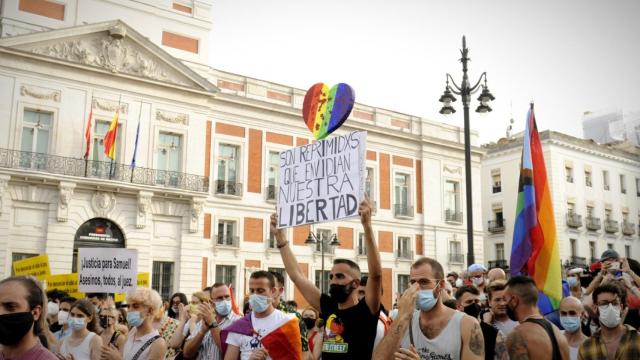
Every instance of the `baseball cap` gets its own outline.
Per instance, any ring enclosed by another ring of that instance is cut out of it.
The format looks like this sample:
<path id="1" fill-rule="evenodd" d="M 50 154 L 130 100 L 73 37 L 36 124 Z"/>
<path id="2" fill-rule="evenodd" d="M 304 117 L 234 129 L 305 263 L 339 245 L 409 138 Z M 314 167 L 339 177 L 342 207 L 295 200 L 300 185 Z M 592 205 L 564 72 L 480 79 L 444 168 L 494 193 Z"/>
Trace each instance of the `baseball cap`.
<path id="1" fill-rule="evenodd" d="M 604 261 L 608 259 L 618 259 L 619 257 L 619 255 L 615 250 L 611 249 L 606 249 L 602 254 L 600 261 Z"/>

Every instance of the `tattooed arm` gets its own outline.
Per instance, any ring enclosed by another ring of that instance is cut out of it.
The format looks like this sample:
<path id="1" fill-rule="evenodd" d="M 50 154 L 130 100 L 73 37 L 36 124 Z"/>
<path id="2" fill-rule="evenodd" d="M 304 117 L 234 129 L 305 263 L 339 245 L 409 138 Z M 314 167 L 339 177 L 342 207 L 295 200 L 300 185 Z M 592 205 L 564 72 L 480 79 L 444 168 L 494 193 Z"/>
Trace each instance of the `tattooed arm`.
<path id="1" fill-rule="evenodd" d="M 495 352 L 494 359 L 497 360 L 509 360 L 509 357 L 506 346 L 506 340 L 502 332 L 500 330 L 496 338 Z"/>
<path id="2" fill-rule="evenodd" d="M 529 356 L 527 348 L 527 341 L 524 335 L 520 333 L 521 329 L 517 328 L 510 333 L 506 340 L 506 345 L 510 359 L 513 360 L 529 360 Z"/>
<path id="3" fill-rule="evenodd" d="M 471 359 L 483 360 L 485 351 L 484 346 L 484 340 L 479 321 L 469 316 L 465 315 L 462 320 L 461 328 L 462 336 L 462 343 L 461 358 L 466 360 Z"/>
<path id="4" fill-rule="evenodd" d="M 409 326 L 411 326 L 411 322 L 415 306 L 418 289 L 418 284 L 415 283 L 407 289 L 398 302 L 398 316 L 395 321 L 393 321 L 391 328 L 387 334 L 376 348 L 373 355 L 373 360 L 385 360 L 392 359 L 395 353 L 398 349 L 403 338 Z"/>

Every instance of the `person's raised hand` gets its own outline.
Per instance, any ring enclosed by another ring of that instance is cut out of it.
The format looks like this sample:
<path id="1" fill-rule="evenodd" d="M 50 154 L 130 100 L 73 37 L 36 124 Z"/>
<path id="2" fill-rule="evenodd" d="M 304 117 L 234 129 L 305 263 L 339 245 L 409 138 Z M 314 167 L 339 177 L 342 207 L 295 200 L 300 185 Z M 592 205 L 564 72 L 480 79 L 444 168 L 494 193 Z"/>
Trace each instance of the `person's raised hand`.
<path id="1" fill-rule="evenodd" d="M 179 303 L 178 308 L 178 317 L 179 321 L 186 322 L 189 318 L 188 310 L 187 309 L 183 303 Z"/>
<path id="2" fill-rule="evenodd" d="M 370 203 L 367 197 L 360 204 L 359 206 L 358 213 L 361 219 L 361 223 L 365 226 L 367 226 L 371 224 L 371 214 L 372 212 Z"/>
<path id="3" fill-rule="evenodd" d="M 398 301 L 398 318 L 406 317 L 410 317 L 413 313 L 413 312 L 416 307 L 416 302 L 417 294 L 419 290 L 419 286 L 417 282 L 408 287 L 405 291 L 402 296 Z"/>
<path id="4" fill-rule="evenodd" d="M 207 302 L 204 302 L 198 305 L 198 311 L 206 325 L 208 326 L 212 324 L 214 320 L 214 308 L 211 304 Z"/>

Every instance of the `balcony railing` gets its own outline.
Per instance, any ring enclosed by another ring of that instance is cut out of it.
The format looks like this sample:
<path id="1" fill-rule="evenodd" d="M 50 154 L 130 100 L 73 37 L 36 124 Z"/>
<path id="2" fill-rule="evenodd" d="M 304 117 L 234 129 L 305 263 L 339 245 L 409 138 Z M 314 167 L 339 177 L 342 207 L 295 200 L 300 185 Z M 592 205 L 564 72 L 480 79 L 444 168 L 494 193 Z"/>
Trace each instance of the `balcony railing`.
<path id="1" fill-rule="evenodd" d="M 464 263 L 465 258 L 464 254 L 458 253 L 450 253 L 449 256 L 449 263 Z"/>
<path id="2" fill-rule="evenodd" d="M 631 236 L 635 234 L 635 224 L 625 221 L 623 221 L 622 224 L 622 232 L 624 235 Z"/>
<path id="3" fill-rule="evenodd" d="M 215 192 L 217 195 L 221 195 L 238 196 L 236 197 L 242 196 L 242 183 L 231 182 L 223 180 L 216 180 L 215 185 Z"/>
<path id="4" fill-rule="evenodd" d="M 367 256 L 367 250 L 366 246 L 357 246 L 356 251 L 357 256 Z"/>
<path id="5" fill-rule="evenodd" d="M 492 220 L 488 221 L 488 228 L 489 232 L 494 233 L 503 233 L 505 230 L 505 221 L 506 220 L 503 219 L 499 220 Z"/>
<path id="6" fill-rule="evenodd" d="M 566 178 L 566 182 L 571 183 L 573 183 L 573 177 L 571 176 L 567 176 Z"/>
<path id="7" fill-rule="evenodd" d="M 88 178 L 109 180 L 140 185 L 159 186 L 199 192 L 208 192 L 209 186 L 209 181 L 208 177 L 191 174 L 140 167 L 131 168 L 126 164 L 97 161 L 51 155 L 47 154 L 6 149 L 0 149 L 0 168 L 20 169 L 51 174 Z"/>
<path id="8" fill-rule="evenodd" d="M 585 257 L 571 256 L 568 260 L 570 266 L 575 266 L 584 267 L 588 266 L 587 260 Z"/>
<path id="9" fill-rule="evenodd" d="M 490 260 L 489 263 L 489 269 L 496 268 L 508 269 L 508 262 L 506 259 L 503 259 L 499 260 Z"/>
<path id="10" fill-rule="evenodd" d="M 335 250 L 336 246 L 334 246 L 330 245 L 330 240 L 325 240 L 324 245 L 324 253 L 327 255 L 331 255 L 335 254 Z M 316 242 L 314 246 L 314 251 L 317 255 L 322 253 L 322 247 L 321 249 L 322 244 L 320 242 Z M 329 239 L 331 238 L 330 236 Z"/>
<path id="11" fill-rule="evenodd" d="M 587 217 L 586 220 L 586 228 L 591 231 L 597 231 L 601 229 L 601 222 L 599 218 L 595 217 Z"/>
<path id="12" fill-rule="evenodd" d="M 500 193 L 501 191 L 501 186 L 499 185 L 494 185 L 492 188 L 492 193 Z"/>
<path id="13" fill-rule="evenodd" d="M 567 226 L 571 228 L 579 228 L 583 225 L 582 222 L 582 216 L 571 211 L 567 213 Z"/>
<path id="14" fill-rule="evenodd" d="M 605 220 L 605 232 L 610 233 L 616 233 L 618 232 L 620 228 L 619 227 L 618 221 L 610 220 Z"/>
<path id="15" fill-rule="evenodd" d="M 274 202 L 276 201 L 277 187 L 274 185 L 270 185 L 266 187 L 265 192 L 266 196 L 266 200 L 270 202 Z"/>
<path id="16" fill-rule="evenodd" d="M 396 251 L 396 255 L 398 259 L 409 260 L 413 260 L 413 251 L 408 250 L 404 249 L 397 249 Z"/>
<path id="17" fill-rule="evenodd" d="M 237 248 L 239 247 L 239 236 L 235 236 L 222 234 L 217 234 L 216 237 L 216 245 L 221 246 L 227 246 Z"/>
<path id="18" fill-rule="evenodd" d="M 395 204 L 394 207 L 394 216 L 399 217 L 413 217 L 413 207 L 406 204 Z"/>
<path id="19" fill-rule="evenodd" d="M 462 212 L 455 211 L 450 209 L 446 209 L 445 212 L 445 221 L 448 222 L 452 222 L 461 223 L 462 221 Z"/>

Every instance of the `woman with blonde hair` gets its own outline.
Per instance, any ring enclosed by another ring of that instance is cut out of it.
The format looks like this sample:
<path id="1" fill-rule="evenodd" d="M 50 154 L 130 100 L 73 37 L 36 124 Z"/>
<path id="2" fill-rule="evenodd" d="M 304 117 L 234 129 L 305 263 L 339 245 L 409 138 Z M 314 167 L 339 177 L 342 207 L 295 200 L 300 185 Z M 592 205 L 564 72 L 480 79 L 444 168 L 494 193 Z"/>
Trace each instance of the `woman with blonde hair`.
<path id="1" fill-rule="evenodd" d="M 167 341 L 169 348 L 167 360 L 173 358 L 182 351 L 185 339 L 192 333 L 196 332 L 196 325 L 202 321 L 202 317 L 198 312 L 198 305 L 209 301 L 209 295 L 201 290 L 192 294 L 191 302 L 187 307 L 182 304 L 178 304 L 178 320 L 174 319 L 164 314 L 164 318 L 157 324 L 160 328 L 160 332 Z"/>
<path id="2" fill-rule="evenodd" d="M 147 288 L 140 288 L 128 294 L 126 299 L 128 306 L 127 321 L 131 328 L 128 334 L 123 347 L 119 351 L 114 345 L 103 346 L 102 351 L 102 360 L 110 359 L 115 360 L 163 360 L 167 351 L 167 345 L 165 341 L 153 326 L 155 316 L 162 306 L 162 300 L 159 294 L 154 290 Z"/>
<path id="3" fill-rule="evenodd" d="M 123 334 L 117 326 L 118 324 L 119 311 L 114 306 L 106 305 L 101 308 L 99 316 L 100 325 L 104 330 L 100 335 L 104 344 L 113 344 L 116 348 L 121 349 L 124 344 L 126 338 L 126 334 Z"/>

